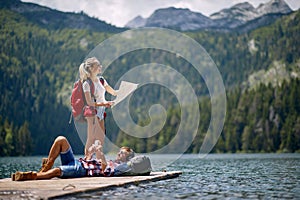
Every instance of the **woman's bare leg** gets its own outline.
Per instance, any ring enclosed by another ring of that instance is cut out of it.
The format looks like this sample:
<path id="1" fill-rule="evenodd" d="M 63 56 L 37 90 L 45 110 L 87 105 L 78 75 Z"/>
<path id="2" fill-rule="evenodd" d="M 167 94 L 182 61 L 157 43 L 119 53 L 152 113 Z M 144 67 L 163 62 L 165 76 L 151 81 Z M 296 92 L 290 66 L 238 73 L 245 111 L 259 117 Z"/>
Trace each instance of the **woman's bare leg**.
<path id="1" fill-rule="evenodd" d="M 85 118 L 87 119 L 87 138 L 85 146 L 85 158 L 89 160 L 90 159 L 91 159 L 93 152 L 90 152 L 89 150 L 92 146 L 95 140 L 95 125 L 97 124 L 95 120 L 96 116 L 94 117 L 89 117 Z"/>
<path id="2" fill-rule="evenodd" d="M 102 146 L 103 146 L 105 138 L 105 133 L 104 120 L 102 120 L 98 119 L 98 123 L 99 121 L 98 125 L 94 128 L 96 128 L 95 133 L 96 133 L 95 136 L 95 140 L 99 140 L 100 141 Z"/>
<path id="3" fill-rule="evenodd" d="M 97 139 L 98 140 L 100 141 L 100 145 L 103 147 L 104 142 L 105 138 L 104 125 L 104 120 L 101 120 L 97 122 L 98 118 L 96 116 L 95 118 L 89 117 L 91 118 L 87 118 L 88 125 L 87 142 L 86 140 L 85 151 L 85 158 L 87 159 L 91 159 L 94 152 L 96 153 L 96 159 L 100 161 L 102 161 L 101 162 L 103 166 L 102 168 L 104 169 L 106 167 L 107 163 L 105 157 L 103 153 L 103 148 L 93 148 L 93 145 Z M 95 122 L 96 119 L 96 124 Z"/>
<path id="4" fill-rule="evenodd" d="M 98 140 L 99 140 L 101 144 L 101 147 L 96 149 L 96 159 L 101 161 L 102 169 L 102 170 L 106 170 L 105 169 L 107 165 L 106 159 L 104 153 L 103 154 L 103 149 L 105 137 L 105 133 L 104 120 L 102 120 L 98 119 L 98 123 L 99 122 L 97 127 L 96 136 L 95 136 L 97 141 Z"/>
<path id="5" fill-rule="evenodd" d="M 100 125 L 100 127 L 103 131 L 105 135 L 105 126 L 104 119 L 100 120 L 98 117 L 98 121 Z"/>

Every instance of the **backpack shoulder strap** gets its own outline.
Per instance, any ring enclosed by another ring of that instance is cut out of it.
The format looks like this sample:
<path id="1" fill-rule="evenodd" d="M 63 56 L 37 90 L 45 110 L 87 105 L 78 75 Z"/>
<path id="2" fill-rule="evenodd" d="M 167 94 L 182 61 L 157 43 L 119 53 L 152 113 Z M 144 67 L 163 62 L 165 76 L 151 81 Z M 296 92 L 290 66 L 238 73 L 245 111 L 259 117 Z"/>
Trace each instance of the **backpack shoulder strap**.
<path id="1" fill-rule="evenodd" d="M 83 82 L 81 82 L 80 78 L 78 81 L 81 86 L 82 96 L 82 97 L 84 101 L 84 105 L 88 105 L 87 104 L 85 96 L 83 89 L 83 83 L 87 80 L 83 80 Z"/>
<path id="2" fill-rule="evenodd" d="M 84 81 L 87 81 L 89 83 L 91 91 L 91 96 L 94 97 L 95 86 L 94 85 L 93 81 L 89 78 L 88 78 Z"/>

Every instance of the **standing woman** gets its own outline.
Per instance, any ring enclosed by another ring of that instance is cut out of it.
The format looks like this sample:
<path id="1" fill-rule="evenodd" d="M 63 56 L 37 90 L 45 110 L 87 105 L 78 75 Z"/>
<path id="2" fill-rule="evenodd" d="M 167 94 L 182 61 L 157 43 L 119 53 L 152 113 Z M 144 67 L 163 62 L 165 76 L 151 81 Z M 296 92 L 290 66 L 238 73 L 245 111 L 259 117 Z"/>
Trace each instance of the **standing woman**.
<path id="1" fill-rule="evenodd" d="M 96 159 L 100 160 L 101 158 L 101 163 L 106 166 L 106 161 L 102 151 L 102 148 L 98 149 L 93 148 L 93 145 L 98 139 L 103 147 L 105 135 L 104 120 L 104 112 L 106 107 L 110 107 L 113 103 L 105 100 L 105 92 L 107 91 L 113 95 L 116 95 L 116 91 L 111 88 L 105 80 L 103 86 L 102 84 L 97 76 L 101 71 L 102 66 L 101 66 L 99 61 L 94 57 L 90 57 L 85 62 L 80 65 L 79 70 L 80 74 L 80 78 L 83 83 L 83 89 L 87 105 L 91 106 L 95 106 L 97 109 L 97 116 L 87 117 L 86 116 L 88 129 L 87 132 L 87 139 L 85 147 L 85 155 L 86 159 L 91 159 L 93 152 L 96 152 Z M 94 86 L 94 96 L 92 97 L 90 85 L 88 81 L 85 81 L 89 78 L 93 82 Z M 105 169 L 104 165 L 102 169 Z"/>

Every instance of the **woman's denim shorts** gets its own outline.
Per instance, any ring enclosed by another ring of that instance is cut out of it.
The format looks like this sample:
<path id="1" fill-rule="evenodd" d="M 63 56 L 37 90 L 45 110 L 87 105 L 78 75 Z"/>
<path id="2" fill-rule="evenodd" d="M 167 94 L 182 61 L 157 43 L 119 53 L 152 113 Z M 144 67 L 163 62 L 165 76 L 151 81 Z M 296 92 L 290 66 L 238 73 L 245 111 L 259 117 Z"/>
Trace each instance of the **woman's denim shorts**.
<path id="1" fill-rule="evenodd" d="M 71 147 L 65 152 L 60 153 L 60 156 L 62 165 L 58 167 L 61 169 L 61 178 L 73 178 L 82 177 L 86 176 L 86 169 L 84 169 L 81 163 L 77 160 L 75 158 Z"/>
<path id="2" fill-rule="evenodd" d="M 106 107 L 102 106 L 98 106 L 100 107 L 97 107 L 97 117 L 101 120 L 105 119 L 104 118 L 104 114 Z"/>

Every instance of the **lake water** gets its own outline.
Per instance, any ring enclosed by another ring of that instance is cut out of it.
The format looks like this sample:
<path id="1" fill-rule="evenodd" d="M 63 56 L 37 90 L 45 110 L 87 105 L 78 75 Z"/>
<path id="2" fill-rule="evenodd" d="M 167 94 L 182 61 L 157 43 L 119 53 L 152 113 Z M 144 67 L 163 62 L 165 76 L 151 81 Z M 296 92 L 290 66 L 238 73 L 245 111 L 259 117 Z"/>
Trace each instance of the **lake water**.
<path id="1" fill-rule="evenodd" d="M 196 155 L 188 155 L 182 156 L 174 162 L 170 164 L 179 155 L 159 155 L 151 156 L 152 165 L 155 171 L 160 171 L 164 169 L 168 171 L 179 170 L 184 173 L 177 178 L 166 180 L 139 184 L 115 188 L 103 191 L 98 191 L 91 193 L 80 194 L 75 196 L 69 197 L 69 199 L 300 199 L 300 154 L 210 154 L 204 158 L 200 158 Z M 1 178 L 10 177 L 11 173 L 17 170 L 38 170 L 41 162 L 41 157 L 9 157 L 5 158 L 0 158 L 0 170 Z M 60 165 L 58 160 L 54 165 Z M 169 164 L 166 168 L 163 166 Z"/>

